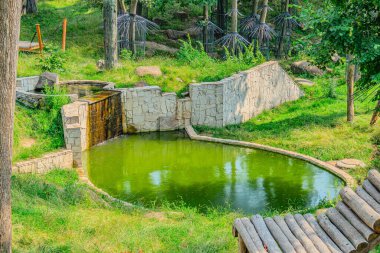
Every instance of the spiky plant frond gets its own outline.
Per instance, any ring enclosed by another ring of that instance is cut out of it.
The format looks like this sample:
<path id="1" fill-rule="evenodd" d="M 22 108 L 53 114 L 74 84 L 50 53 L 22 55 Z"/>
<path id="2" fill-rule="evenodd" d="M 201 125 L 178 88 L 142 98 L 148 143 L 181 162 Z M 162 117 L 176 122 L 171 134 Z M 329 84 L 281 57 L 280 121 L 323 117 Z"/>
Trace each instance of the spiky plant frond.
<path id="1" fill-rule="evenodd" d="M 255 25 L 251 31 L 249 32 L 250 37 L 254 38 L 259 41 L 259 45 L 260 44 L 263 42 L 267 42 L 273 39 L 273 37 L 276 37 L 277 35 L 273 28 L 271 28 L 268 24 L 264 23 L 260 23 L 260 24 Z"/>
<path id="2" fill-rule="evenodd" d="M 292 29 L 295 27 L 300 27 L 300 25 L 293 17 L 289 12 L 286 12 L 282 13 L 276 17 L 275 17 L 274 21 L 275 25 L 279 27 L 283 27 L 284 23 L 288 28 Z"/>
<path id="3" fill-rule="evenodd" d="M 254 14 L 249 16 L 248 16 L 242 19 L 240 25 L 240 29 L 245 33 L 251 31 L 256 24 L 260 23 L 260 15 L 256 14 Z"/>
<path id="4" fill-rule="evenodd" d="M 250 44 L 251 43 L 244 38 L 244 37 L 237 33 L 230 33 L 214 42 L 218 45 L 227 48 L 232 52 L 243 51 L 246 46 Z"/>
<path id="5" fill-rule="evenodd" d="M 212 22 L 210 21 L 203 21 L 205 20 L 197 22 L 195 26 L 191 28 L 190 27 L 190 32 L 195 32 L 193 33 L 198 34 L 202 32 L 205 27 L 207 27 L 207 32 L 215 34 L 222 34 L 224 31 L 218 26 Z"/>
<path id="6" fill-rule="evenodd" d="M 118 31 L 120 36 L 128 38 L 129 37 L 129 33 L 131 22 L 135 22 L 136 26 L 136 35 L 141 37 L 145 35 L 150 32 L 154 32 L 158 30 L 159 26 L 155 23 L 145 18 L 138 15 L 132 16 L 129 14 L 125 14 L 120 16 L 119 16 L 117 20 Z"/>

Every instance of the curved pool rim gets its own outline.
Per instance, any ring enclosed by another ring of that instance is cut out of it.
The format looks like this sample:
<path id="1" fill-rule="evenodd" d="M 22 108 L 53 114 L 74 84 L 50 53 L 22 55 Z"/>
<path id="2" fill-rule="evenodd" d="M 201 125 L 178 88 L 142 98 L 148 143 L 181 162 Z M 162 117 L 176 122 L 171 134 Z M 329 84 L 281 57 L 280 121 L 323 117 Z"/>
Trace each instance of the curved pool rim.
<path id="1" fill-rule="evenodd" d="M 198 135 L 191 125 L 185 127 L 186 133 L 191 140 L 219 143 L 228 145 L 244 147 L 262 150 L 280 154 L 297 159 L 299 159 L 310 163 L 333 174 L 342 180 L 343 180 L 346 185 L 347 186 L 352 188 L 357 186 L 357 182 L 352 176 L 345 172 L 325 162 L 315 158 L 295 152 L 260 144 L 249 142 L 227 139 L 218 138 L 206 136 Z M 85 183 L 99 194 L 102 195 L 110 201 L 121 204 L 128 208 L 137 207 L 137 205 L 127 201 L 116 198 L 112 196 L 107 192 L 93 184 L 87 174 L 83 168 L 78 168 L 78 172 L 80 177 L 80 180 Z M 143 206 L 138 206 L 143 208 Z"/>
<path id="2" fill-rule="evenodd" d="M 219 143 L 228 145 L 244 147 L 249 148 L 262 150 L 270 152 L 276 153 L 297 159 L 305 161 L 312 164 L 333 174 L 342 180 L 343 180 L 346 186 L 353 188 L 357 186 L 356 180 L 350 175 L 346 172 L 336 167 L 325 162 L 310 156 L 287 150 L 270 146 L 265 145 L 252 142 L 241 141 L 237 140 L 217 138 L 208 136 L 198 135 L 192 126 L 189 125 L 184 128 L 187 134 L 191 140 L 203 141 L 208 142 Z"/>

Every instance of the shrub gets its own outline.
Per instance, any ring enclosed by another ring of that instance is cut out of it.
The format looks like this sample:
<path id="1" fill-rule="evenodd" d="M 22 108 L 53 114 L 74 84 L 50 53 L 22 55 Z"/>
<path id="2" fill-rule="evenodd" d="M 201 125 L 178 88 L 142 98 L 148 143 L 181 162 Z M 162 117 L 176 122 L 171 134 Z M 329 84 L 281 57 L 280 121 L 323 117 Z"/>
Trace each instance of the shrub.
<path id="1" fill-rule="evenodd" d="M 182 45 L 181 46 L 177 54 L 177 59 L 180 61 L 186 62 L 187 63 L 194 67 L 200 67 L 212 62 L 213 62 L 213 60 L 205 51 L 201 43 L 197 41 L 195 46 L 194 46 L 190 37 L 189 36 L 187 41 L 183 40 L 181 40 Z"/>
<path id="2" fill-rule="evenodd" d="M 39 61 L 39 66 L 42 70 L 43 71 L 58 71 L 63 72 L 64 70 L 64 64 L 65 60 L 64 57 L 64 53 L 57 47 L 52 45 L 48 45 L 45 47 L 45 51 L 49 54 L 42 55 Z"/>
<path id="3" fill-rule="evenodd" d="M 125 60 L 131 60 L 133 59 L 133 55 L 132 51 L 126 49 L 122 49 L 120 53 L 120 59 Z"/>

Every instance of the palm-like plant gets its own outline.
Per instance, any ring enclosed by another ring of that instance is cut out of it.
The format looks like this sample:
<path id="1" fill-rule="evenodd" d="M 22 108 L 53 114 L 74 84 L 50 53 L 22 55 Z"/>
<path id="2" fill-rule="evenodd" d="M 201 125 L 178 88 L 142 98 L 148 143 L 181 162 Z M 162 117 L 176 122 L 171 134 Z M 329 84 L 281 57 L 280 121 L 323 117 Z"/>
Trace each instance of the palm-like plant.
<path id="1" fill-rule="evenodd" d="M 260 19 L 260 15 L 258 15 L 258 10 L 259 0 L 253 0 L 252 5 L 253 3 L 252 11 L 251 15 L 248 16 L 242 19 L 240 26 L 242 31 L 245 33 L 249 33 L 249 31 L 251 31 L 255 25 L 259 23 Z"/>

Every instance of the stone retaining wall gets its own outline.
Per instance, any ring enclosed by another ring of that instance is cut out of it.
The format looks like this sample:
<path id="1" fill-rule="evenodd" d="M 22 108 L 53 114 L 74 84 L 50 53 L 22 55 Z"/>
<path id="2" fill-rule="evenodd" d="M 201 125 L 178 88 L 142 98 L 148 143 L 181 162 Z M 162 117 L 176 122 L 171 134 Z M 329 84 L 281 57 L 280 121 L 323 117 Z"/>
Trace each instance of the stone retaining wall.
<path id="1" fill-rule="evenodd" d="M 174 130 L 179 129 L 183 129 L 186 123 L 190 123 L 190 118 L 191 104 L 189 99 L 178 99 L 176 93 L 163 93 L 160 87 L 154 86 L 147 86 L 149 87 L 122 89 L 117 90 L 122 92 L 123 116 L 123 132 L 126 133 L 162 131 Z"/>
<path id="2" fill-rule="evenodd" d="M 192 114 L 191 121 L 192 125 L 202 125 L 214 127 L 221 127 L 232 124 L 238 124 L 246 121 L 256 116 L 265 110 L 271 109 L 286 102 L 295 100 L 301 97 L 303 93 L 299 86 L 296 85 L 291 78 L 281 67 L 277 62 L 268 62 L 218 82 L 194 84 L 190 85 L 190 95 L 192 103 Z"/>
<path id="3" fill-rule="evenodd" d="M 52 153 L 42 156 L 44 157 L 34 159 L 27 161 L 16 163 L 13 167 L 13 172 L 18 173 L 36 173 L 40 174 L 45 173 L 53 169 L 60 168 L 72 168 L 73 164 L 73 154 L 71 150 L 63 150 L 56 152 Z"/>

